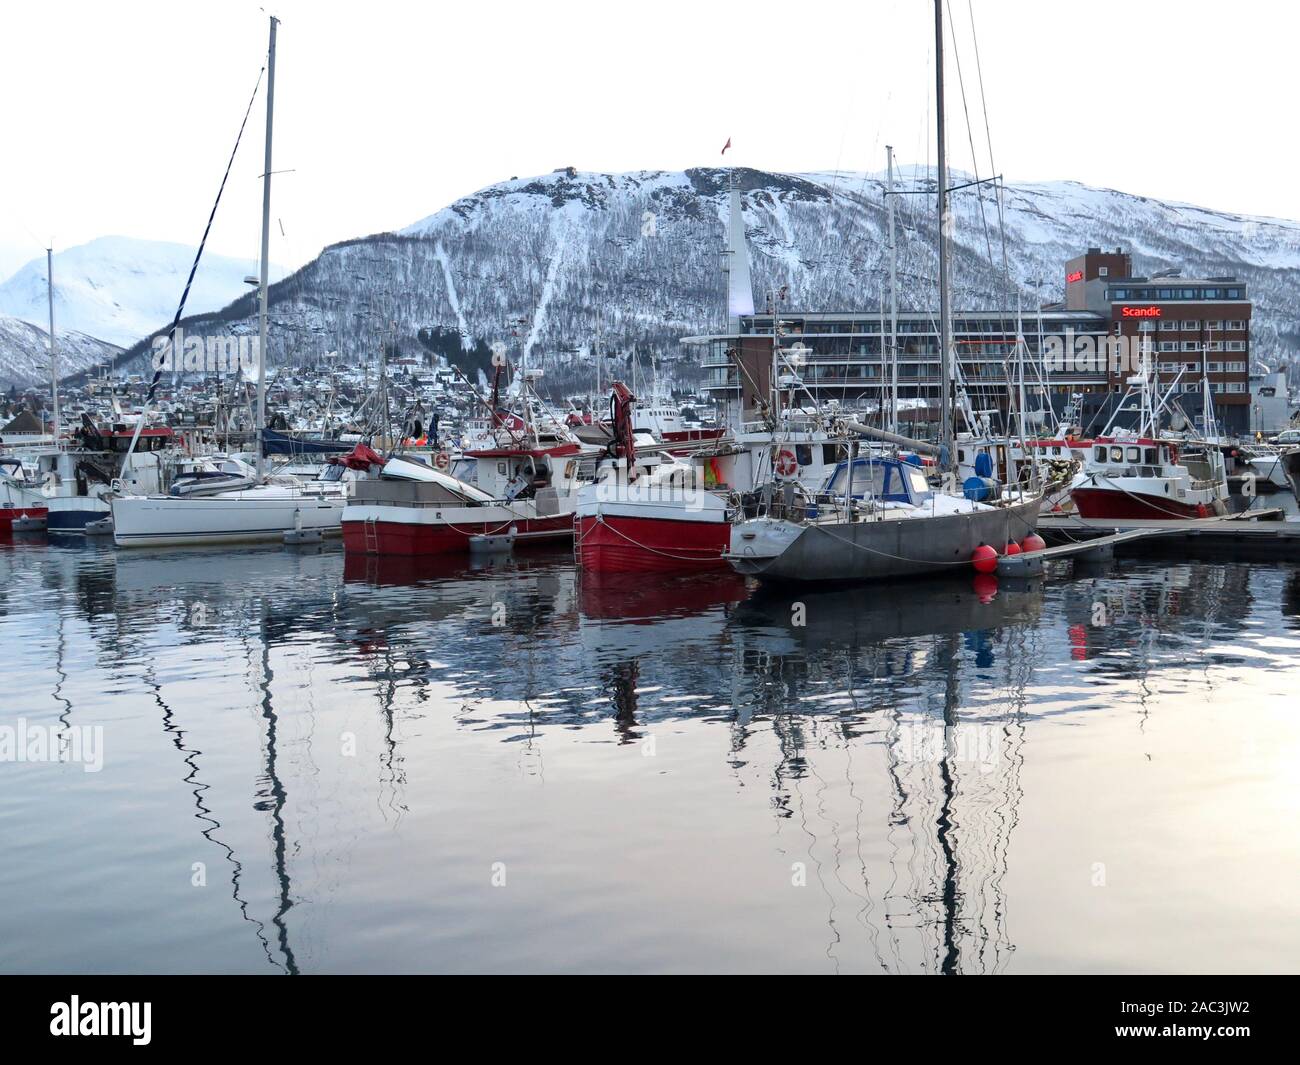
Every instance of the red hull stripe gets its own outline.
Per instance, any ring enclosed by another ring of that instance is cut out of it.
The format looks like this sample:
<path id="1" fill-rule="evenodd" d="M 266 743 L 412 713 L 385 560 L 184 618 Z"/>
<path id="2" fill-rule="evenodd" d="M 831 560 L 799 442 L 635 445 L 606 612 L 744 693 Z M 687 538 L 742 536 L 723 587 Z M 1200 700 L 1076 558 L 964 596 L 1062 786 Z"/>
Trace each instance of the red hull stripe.
<path id="1" fill-rule="evenodd" d="M 1164 497 L 1127 493 L 1116 490 L 1085 488 L 1073 490 L 1071 494 L 1080 516 L 1085 519 L 1148 520 L 1178 520 L 1199 517 L 1196 506 L 1183 503 Z"/>
<path id="2" fill-rule="evenodd" d="M 474 535 L 503 535 L 505 531 L 499 522 L 470 525 L 459 523 L 453 528 L 446 525 L 385 522 L 344 521 L 342 531 L 345 551 L 361 554 L 398 555 L 408 556 L 444 554 L 469 551 L 469 538 Z M 516 546 L 532 542 L 555 542 L 573 538 L 573 521 L 571 513 L 551 518 L 513 522 L 521 538 Z"/>
<path id="3" fill-rule="evenodd" d="M 722 556 L 729 546 L 730 525 L 725 522 L 677 521 L 662 519 L 644 519 L 605 515 L 602 519 L 580 517 L 576 531 L 579 563 L 586 569 L 599 572 L 669 572 L 729 568 Z"/>
<path id="4" fill-rule="evenodd" d="M 46 518 L 48 514 L 48 509 L 44 507 L 29 507 L 25 508 L 0 508 L 0 529 L 11 529 L 13 521 L 23 517 Z"/>

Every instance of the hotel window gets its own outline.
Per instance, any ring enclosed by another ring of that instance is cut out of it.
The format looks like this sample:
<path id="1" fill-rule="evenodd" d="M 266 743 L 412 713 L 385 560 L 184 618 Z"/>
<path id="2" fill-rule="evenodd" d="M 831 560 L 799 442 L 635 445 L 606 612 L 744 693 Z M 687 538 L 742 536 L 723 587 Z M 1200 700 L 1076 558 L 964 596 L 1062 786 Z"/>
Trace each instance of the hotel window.
<path id="1" fill-rule="evenodd" d="M 1104 277 L 1108 276 L 1108 267 L 1104 266 L 1100 266 L 1098 269 L 1098 277 Z"/>
<path id="2" fill-rule="evenodd" d="M 1207 366 L 1208 372 L 1213 373 L 1223 373 L 1223 363 L 1219 362 L 1209 362 Z"/>
<path id="3" fill-rule="evenodd" d="M 1199 320 L 1182 320 L 1182 326 L 1183 330 L 1198 330 L 1200 325 Z"/>
<path id="4" fill-rule="evenodd" d="M 1174 290 L 1166 288 L 1158 290 L 1159 294 L 1158 298 L 1162 300 L 1168 300 L 1174 298 Z"/>
<path id="5" fill-rule="evenodd" d="M 1231 331 L 1243 331 L 1246 327 L 1246 323 L 1241 320 L 1231 320 L 1227 322 L 1227 329 Z"/>
<path id="6" fill-rule="evenodd" d="M 1128 299 L 1128 290 L 1125 288 L 1116 288 L 1111 291 L 1111 299 L 1115 301 L 1122 301 Z"/>
<path id="7" fill-rule="evenodd" d="M 1224 351 L 1224 341 L 1211 341 L 1208 346 L 1210 351 Z"/>
<path id="8" fill-rule="evenodd" d="M 1210 330 L 1223 330 L 1223 320 L 1208 320 L 1206 323 L 1206 328 Z"/>
<path id="9" fill-rule="evenodd" d="M 1203 291 L 1202 298 L 1209 300 L 1212 300 L 1220 298 L 1219 291 L 1217 288 L 1208 288 Z"/>
<path id="10" fill-rule="evenodd" d="M 1199 382 L 1191 382 L 1189 383 L 1184 383 L 1183 388 L 1183 393 L 1195 393 L 1200 391 Z"/>
<path id="11" fill-rule="evenodd" d="M 1159 324 L 1159 329 L 1162 331 L 1177 331 L 1179 328 L 1179 324 L 1177 320 L 1162 320 Z"/>
<path id="12" fill-rule="evenodd" d="M 1245 391 L 1245 382 L 1235 381 L 1237 382 L 1228 382 L 1226 388 L 1229 393 L 1241 393 Z"/>
<path id="13" fill-rule="evenodd" d="M 1245 351 L 1245 341 L 1229 341 L 1227 344 L 1227 350 L 1233 352 L 1240 352 Z"/>
<path id="14" fill-rule="evenodd" d="M 1180 290 L 1182 299 L 1190 300 L 1196 298 L 1196 289 L 1185 288 Z"/>
<path id="15" fill-rule="evenodd" d="M 1197 341 L 1182 341 L 1182 352 L 1195 352 L 1201 350 Z"/>
<path id="16" fill-rule="evenodd" d="M 1174 363 L 1159 363 L 1159 372 L 1163 373 L 1172 374 L 1178 372 L 1178 364 Z"/>
<path id="17" fill-rule="evenodd" d="M 1244 372 L 1246 368 L 1246 363 L 1242 361 L 1231 361 L 1225 363 L 1225 372 L 1232 373 L 1237 373 Z"/>
<path id="18" fill-rule="evenodd" d="M 1226 298 L 1230 300 L 1238 300 L 1243 298 L 1242 290 L 1238 288 L 1230 288 L 1226 290 Z"/>
<path id="19" fill-rule="evenodd" d="M 1178 349 L 1178 345 L 1176 341 L 1160 341 L 1157 349 L 1162 352 L 1176 352 Z"/>
<path id="20" fill-rule="evenodd" d="M 1211 384 L 1211 389 L 1213 393 L 1222 393 L 1224 390 L 1224 384 L 1216 382 Z"/>

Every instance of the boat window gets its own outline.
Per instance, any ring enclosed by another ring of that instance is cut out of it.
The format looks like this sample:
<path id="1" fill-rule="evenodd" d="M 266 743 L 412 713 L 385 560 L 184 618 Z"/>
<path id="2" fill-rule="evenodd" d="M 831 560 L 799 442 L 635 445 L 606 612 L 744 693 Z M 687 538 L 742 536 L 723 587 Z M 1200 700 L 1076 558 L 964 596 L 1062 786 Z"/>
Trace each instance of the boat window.
<path id="1" fill-rule="evenodd" d="M 1154 465 L 1159 462 L 1158 453 L 1158 449 L 1154 448 L 1147 448 L 1145 451 L 1145 462 L 1149 465 Z"/>
<path id="2" fill-rule="evenodd" d="M 1124 461 L 1124 448 L 1117 446 L 1110 448 L 1110 458 L 1112 462 L 1121 463 Z"/>
<path id="3" fill-rule="evenodd" d="M 929 485 L 922 471 L 914 467 L 906 467 L 908 479 L 910 483 L 911 492 L 914 496 L 929 492 Z"/>
<path id="4" fill-rule="evenodd" d="M 1094 450 L 1094 458 L 1096 462 L 1103 463 L 1106 461 L 1106 448 L 1102 446 L 1097 446 Z"/>
<path id="5" fill-rule="evenodd" d="M 823 463 L 829 466 L 834 464 L 838 459 L 838 446 L 834 444 L 822 444 L 823 458 Z"/>
<path id="6" fill-rule="evenodd" d="M 1141 461 L 1141 449 L 1137 447 L 1129 447 L 1127 450 L 1127 460 L 1132 463 L 1137 463 Z"/>
<path id="7" fill-rule="evenodd" d="M 811 445 L 805 444 L 795 444 L 796 459 L 799 466 L 803 467 L 810 466 L 813 461 Z"/>

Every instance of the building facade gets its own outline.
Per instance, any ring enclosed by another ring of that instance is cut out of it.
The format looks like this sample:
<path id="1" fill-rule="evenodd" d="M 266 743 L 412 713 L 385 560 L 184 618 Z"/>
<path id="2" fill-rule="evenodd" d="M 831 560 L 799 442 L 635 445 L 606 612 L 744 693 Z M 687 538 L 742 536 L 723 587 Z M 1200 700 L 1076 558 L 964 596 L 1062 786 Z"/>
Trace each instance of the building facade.
<path id="1" fill-rule="evenodd" d="M 1109 253 L 1093 248 L 1066 264 L 1066 302 L 1016 316 L 994 311 L 954 311 L 951 321 L 960 382 L 976 412 L 1000 412 L 1003 430 L 1009 400 L 1023 378 L 1028 411 L 1051 407 L 1059 414 L 1070 406 L 1086 433 L 1100 431 L 1118 404 L 1142 351 L 1156 365 L 1162 387 L 1174 386 L 1183 410 L 1195 421 L 1202 411 L 1201 378 L 1208 377 L 1220 430 L 1239 433 L 1248 431 L 1251 406 L 1249 334 L 1251 308 L 1245 284 L 1231 278 L 1132 277 L 1130 256 L 1119 249 Z M 942 380 L 937 311 L 900 312 L 895 333 L 888 313 L 780 311 L 781 375 L 806 400 L 870 413 L 889 403 L 895 361 L 901 421 L 917 426 L 936 417 Z M 749 416 L 769 393 L 773 365 L 774 313 L 739 315 L 736 334 L 687 338 L 703 348 L 704 388 L 742 418 Z"/>

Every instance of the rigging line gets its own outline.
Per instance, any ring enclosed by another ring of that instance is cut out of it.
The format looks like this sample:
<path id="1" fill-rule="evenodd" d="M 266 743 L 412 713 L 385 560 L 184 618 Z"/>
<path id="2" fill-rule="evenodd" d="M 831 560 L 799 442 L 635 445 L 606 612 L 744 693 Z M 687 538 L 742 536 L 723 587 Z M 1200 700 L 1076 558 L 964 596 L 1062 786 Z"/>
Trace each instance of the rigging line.
<path id="1" fill-rule="evenodd" d="M 982 188 L 978 183 L 980 179 L 978 162 L 975 151 L 963 74 L 950 0 L 944 0 L 948 11 L 949 32 L 952 39 L 952 47 L 971 154 L 973 173 L 975 181 L 974 191 L 979 205 L 980 216 L 989 262 L 993 261 L 992 245 L 989 233 Z"/>
<path id="2" fill-rule="evenodd" d="M 188 278 L 167 336 L 166 350 L 173 348 L 175 334 L 181 320 L 191 287 L 209 235 L 227 181 L 266 69 L 265 64 L 259 71 L 255 86 L 242 121 L 206 225 L 189 272 Z M 155 371 L 145 399 L 144 410 L 148 412 L 164 369 L 160 365 Z M 136 427 L 127 455 L 133 453 L 145 420 L 143 414 Z"/>

